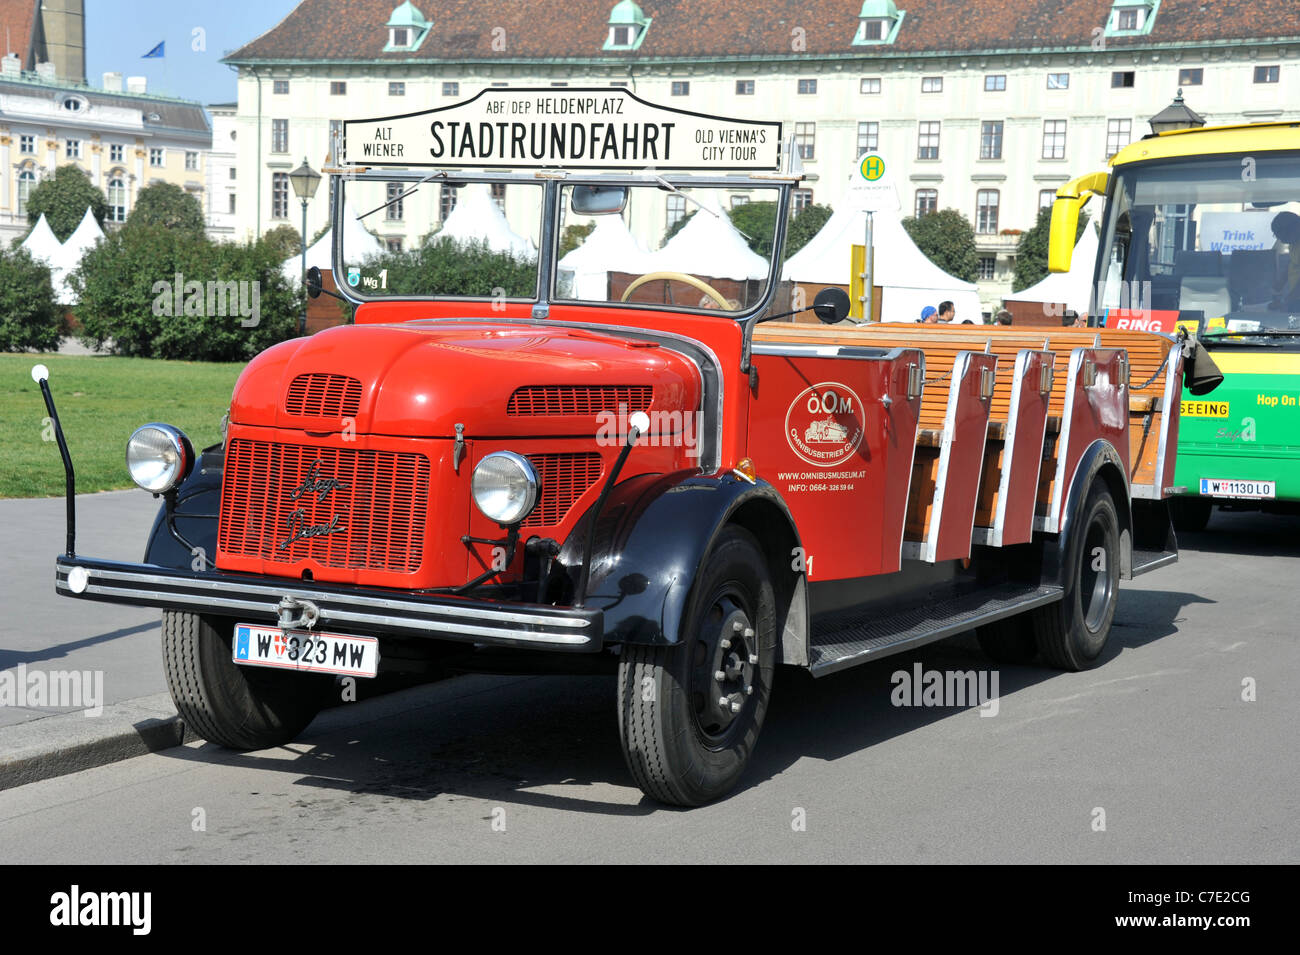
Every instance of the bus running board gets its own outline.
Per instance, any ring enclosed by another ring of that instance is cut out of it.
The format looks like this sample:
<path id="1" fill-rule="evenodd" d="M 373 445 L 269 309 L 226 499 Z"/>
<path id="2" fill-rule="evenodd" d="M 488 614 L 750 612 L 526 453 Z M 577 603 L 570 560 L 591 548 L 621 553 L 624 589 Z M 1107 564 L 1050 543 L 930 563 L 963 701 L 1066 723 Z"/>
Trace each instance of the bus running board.
<path id="1" fill-rule="evenodd" d="M 1131 577 L 1135 577 L 1177 562 L 1179 553 L 1175 550 L 1143 550 L 1135 547 L 1132 552 Z"/>
<path id="2" fill-rule="evenodd" d="M 1009 583 L 952 596 L 935 602 L 892 613 L 884 612 L 878 606 L 831 614 L 813 620 L 814 640 L 810 648 L 810 671 L 817 677 L 951 636 L 1061 599 L 1064 589 L 1058 585 L 1030 585 Z"/>

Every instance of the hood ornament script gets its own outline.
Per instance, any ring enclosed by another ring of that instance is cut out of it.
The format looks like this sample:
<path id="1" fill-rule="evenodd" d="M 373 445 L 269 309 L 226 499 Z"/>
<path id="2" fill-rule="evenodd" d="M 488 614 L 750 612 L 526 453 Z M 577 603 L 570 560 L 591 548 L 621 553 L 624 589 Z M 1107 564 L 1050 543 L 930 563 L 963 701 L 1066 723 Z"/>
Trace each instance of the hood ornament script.
<path id="1" fill-rule="evenodd" d="M 278 549 L 286 551 L 295 541 L 339 533 L 347 529 L 340 525 L 340 515 L 335 513 L 326 524 L 309 524 L 306 509 L 300 508 L 289 513 L 286 518 L 289 536 L 278 544 Z M 302 483 L 288 492 L 288 501 L 295 501 L 307 494 L 316 494 L 319 502 L 323 502 L 332 490 L 346 490 L 350 486 L 331 477 L 322 477 L 321 470 L 324 461 L 318 458 L 310 466 Z"/>
<path id="2" fill-rule="evenodd" d="M 319 501 L 323 502 L 326 497 L 333 489 L 346 490 L 349 486 L 333 478 L 321 476 L 320 470 L 323 463 L 323 459 L 317 459 L 312 464 L 303 483 L 289 492 L 289 501 L 295 501 L 305 494 L 316 493 Z"/>

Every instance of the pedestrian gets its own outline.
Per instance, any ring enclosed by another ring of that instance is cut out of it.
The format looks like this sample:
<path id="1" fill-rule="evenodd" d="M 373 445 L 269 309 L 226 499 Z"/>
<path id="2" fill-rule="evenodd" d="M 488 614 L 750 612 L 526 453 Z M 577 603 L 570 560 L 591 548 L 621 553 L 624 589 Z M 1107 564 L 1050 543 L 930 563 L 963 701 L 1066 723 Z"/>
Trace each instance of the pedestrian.
<path id="1" fill-rule="evenodd" d="M 1011 312 L 1005 308 L 1000 310 L 996 314 L 996 323 L 1000 325 L 1010 326 L 1014 320 Z"/>
<path id="2" fill-rule="evenodd" d="M 921 323 L 930 324 L 938 322 L 938 311 L 934 306 L 928 305 L 922 309 L 920 319 Z"/>
<path id="3" fill-rule="evenodd" d="M 951 323 L 955 316 L 955 307 L 952 301 L 945 300 L 939 304 L 937 321 L 941 323 Z"/>

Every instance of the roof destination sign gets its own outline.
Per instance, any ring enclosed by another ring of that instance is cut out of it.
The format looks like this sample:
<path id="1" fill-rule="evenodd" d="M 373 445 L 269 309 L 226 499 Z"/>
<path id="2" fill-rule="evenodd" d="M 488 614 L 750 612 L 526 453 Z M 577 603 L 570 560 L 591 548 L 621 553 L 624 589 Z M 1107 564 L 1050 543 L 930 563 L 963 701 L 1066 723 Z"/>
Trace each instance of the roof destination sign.
<path id="1" fill-rule="evenodd" d="M 513 168 L 636 169 L 730 171 L 778 171 L 781 152 L 781 123 L 719 117 L 654 105 L 621 88 L 571 88 L 525 89 L 489 88 L 466 101 L 451 106 L 384 118 L 344 121 L 343 165 L 458 168 Z"/>

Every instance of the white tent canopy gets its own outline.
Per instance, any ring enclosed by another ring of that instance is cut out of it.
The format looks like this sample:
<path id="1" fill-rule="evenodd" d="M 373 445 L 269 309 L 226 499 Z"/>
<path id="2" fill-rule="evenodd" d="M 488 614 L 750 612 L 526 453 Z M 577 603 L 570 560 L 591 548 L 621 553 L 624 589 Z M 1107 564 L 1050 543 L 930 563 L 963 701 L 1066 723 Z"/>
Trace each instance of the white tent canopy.
<path id="1" fill-rule="evenodd" d="M 366 230 L 357 218 L 349 202 L 345 199 L 343 212 L 344 224 L 344 249 L 348 260 L 355 263 L 364 261 L 382 253 L 383 249 L 378 240 Z M 315 266 L 325 271 L 332 270 L 332 229 L 327 231 L 307 250 L 306 257 L 307 268 Z M 294 285 L 301 281 L 302 254 L 295 254 L 282 263 L 281 270 L 287 281 Z"/>
<path id="2" fill-rule="evenodd" d="M 559 262 L 560 275 L 567 273 L 573 276 L 572 297 L 588 301 L 604 301 L 608 294 L 608 272 L 617 271 L 636 275 L 654 271 L 656 267 L 650 254 L 631 233 L 621 215 L 596 216 L 594 228 L 581 245 L 566 254 Z"/>
<path id="3" fill-rule="evenodd" d="M 651 270 L 680 272 L 734 280 L 765 279 L 769 273 L 769 262 L 753 251 L 725 213 L 720 210 L 712 193 L 706 193 L 699 198 L 700 206 L 676 235 L 650 256 Z"/>
<path id="4" fill-rule="evenodd" d="M 432 237 L 435 242 L 451 239 L 464 243 L 485 243 L 490 250 L 496 252 L 508 252 L 522 260 L 530 260 L 536 257 L 536 248 L 533 242 L 513 231 L 500 208 L 492 197 L 487 183 L 471 183 L 460 188 L 455 207 L 447 217 L 440 231 Z"/>
<path id="5" fill-rule="evenodd" d="M 897 211 L 876 211 L 873 217 L 874 284 L 882 288 L 881 320 L 887 322 L 917 322 L 925 305 L 937 306 L 941 300 L 953 300 L 957 321 L 982 322 L 982 309 L 976 285 L 956 278 L 945 272 L 923 255 L 903 227 Z M 844 206 L 836 210 L 823 228 L 798 252 L 784 264 L 783 278 L 791 281 L 848 286 L 850 282 L 851 246 L 865 242 L 866 211 Z"/>
<path id="6" fill-rule="evenodd" d="M 1021 291 L 1006 295 L 1004 301 L 1031 302 L 1050 304 L 1064 304 L 1066 309 L 1084 315 L 1090 312 L 1092 279 L 1099 243 L 1095 222 L 1090 222 L 1084 229 L 1074 249 L 1070 271 L 1065 273 L 1050 273 L 1039 282 Z"/>
<path id="7" fill-rule="evenodd" d="M 53 232 L 42 212 L 29 235 L 21 242 L 21 248 L 25 249 L 35 260 L 50 264 L 61 248 L 61 244 Z"/>

